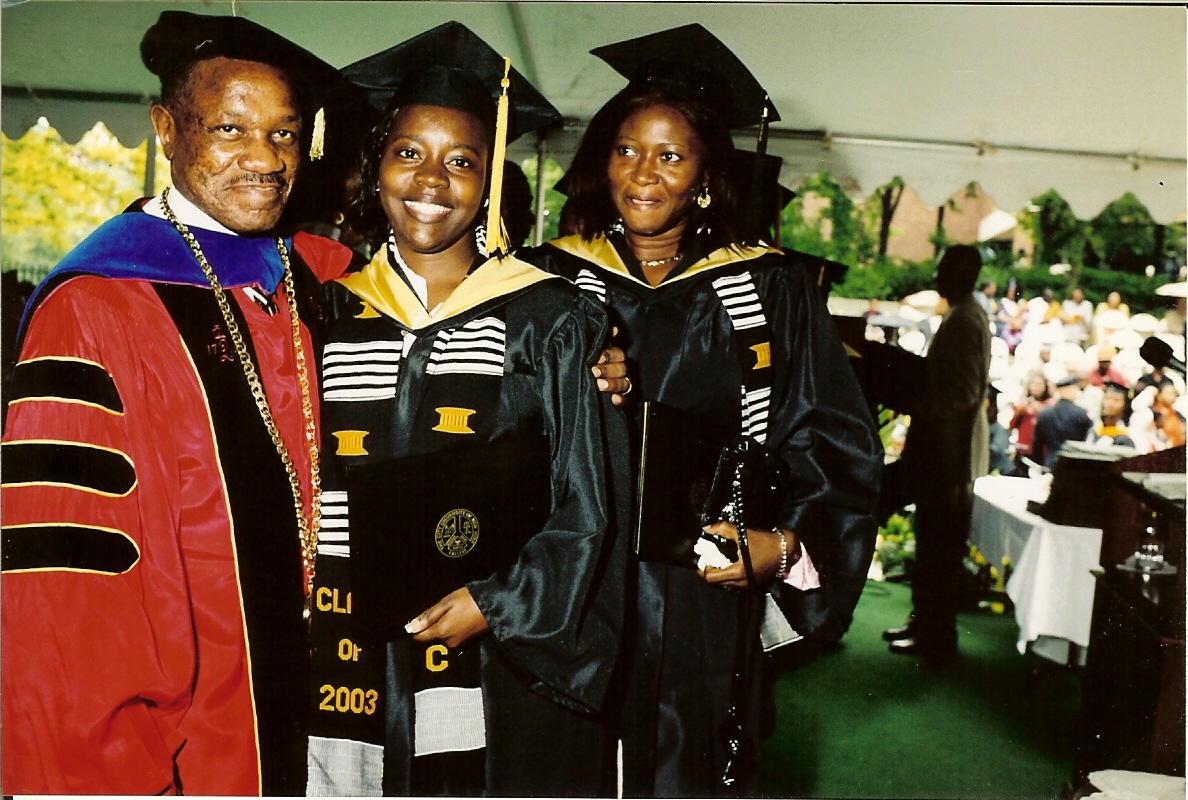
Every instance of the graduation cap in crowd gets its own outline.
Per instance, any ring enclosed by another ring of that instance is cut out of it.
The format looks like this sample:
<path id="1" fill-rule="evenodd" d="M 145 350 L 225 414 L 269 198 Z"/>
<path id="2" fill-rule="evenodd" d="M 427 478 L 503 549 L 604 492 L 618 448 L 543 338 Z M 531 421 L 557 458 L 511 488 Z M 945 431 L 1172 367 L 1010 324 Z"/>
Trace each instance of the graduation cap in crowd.
<path id="1" fill-rule="evenodd" d="M 1131 399 L 1131 391 L 1128 386 L 1112 381 L 1104 381 L 1101 388 L 1105 391 L 1110 391 L 1124 395 L 1128 400 Z"/>
<path id="2" fill-rule="evenodd" d="M 653 86 L 672 95 L 694 99 L 726 116 L 731 128 L 744 128 L 758 124 L 765 119 L 772 122 L 779 120 L 778 112 L 753 74 L 729 48 L 699 23 L 687 25 L 596 48 L 590 51 L 630 81 L 629 86 Z"/>
<path id="3" fill-rule="evenodd" d="M 308 51 L 276 33 L 242 17 L 205 15 L 173 10 L 162 11 L 156 23 L 144 34 L 140 46 L 141 59 L 149 71 L 160 78 L 163 86 L 176 79 L 191 65 L 197 62 L 220 57 L 268 64 L 285 72 L 293 84 L 303 109 L 313 113 L 310 157 L 315 160 L 321 157 L 324 145 L 326 106 L 345 101 L 350 94 L 348 86 L 337 69 Z"/>
<path id="4" fill-rule="evenodd" d="M 562 121 L 562 116 L 507 60 L 461 23 L 453 20 L 345 67 L 342 72 L 354 84 L 365 92 L 372 106 L 381 112 L 407 105 L 424 104 L 464 111 L 473 114 L 495 131 L 492 152 L 487 244 L 489 252 L 507 251 L 507 242 L 499 221 L 506 144 L 529 132 Z"/>

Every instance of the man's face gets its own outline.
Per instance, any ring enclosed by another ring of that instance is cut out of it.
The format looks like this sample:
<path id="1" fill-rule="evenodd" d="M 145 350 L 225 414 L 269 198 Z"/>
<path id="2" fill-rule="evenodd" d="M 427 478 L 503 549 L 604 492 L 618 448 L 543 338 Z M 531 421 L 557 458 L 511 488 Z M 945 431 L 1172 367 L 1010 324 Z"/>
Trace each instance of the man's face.
<path id="1" fill-rule="evenodd" d="M 266 233 L 279 221 L 301 162 L 301 114 L 289 82 L 280 70 L 261 63 L 223 58 L 216 58 L 196 63 L 172 110 L 155 104 L 151 115 L 165 155 L 171 162 L 171 174 L 175 188 L 218 222 L 238 233 Z"/>

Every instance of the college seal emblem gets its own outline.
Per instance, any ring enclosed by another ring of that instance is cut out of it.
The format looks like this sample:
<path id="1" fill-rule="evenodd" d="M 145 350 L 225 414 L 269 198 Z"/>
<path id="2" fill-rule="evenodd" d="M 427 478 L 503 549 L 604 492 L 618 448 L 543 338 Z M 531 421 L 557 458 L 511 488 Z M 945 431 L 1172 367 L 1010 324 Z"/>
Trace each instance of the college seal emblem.
<path id="1" fill-rule="evenodd" d="M 479 537 L 479 520 L 473 513 L 465 509 L 454 509 L 445 514 L 438 522 L 435 533 L 435 542 L 438 549 L 443 555 L 452 558 L 464 556 L 473 549 Z"/>

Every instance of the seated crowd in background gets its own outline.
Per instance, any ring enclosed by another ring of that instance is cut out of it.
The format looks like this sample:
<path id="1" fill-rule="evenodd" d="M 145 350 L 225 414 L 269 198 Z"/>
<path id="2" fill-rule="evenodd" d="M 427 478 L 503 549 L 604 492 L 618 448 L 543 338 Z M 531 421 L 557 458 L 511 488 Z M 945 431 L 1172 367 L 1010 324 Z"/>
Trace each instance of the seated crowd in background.
<path id="1" fill-rule="evenodd" d="M 1160 320 L 1149 314 L 1133 314 L 1116 290 L 1095 308 L 1078 286 L 1062 302 L 1049 290 L 1025 300 L 1013 278 L 1000 298 L 994 281 L 981 281 L 973 297 L 988 315 L 995 339 L 992 343 L 991 387 L 987 397 L 992 472 L 1023 476 L 1053 467 L 1058 449 L 1068 439 L 1101 447 L 1125 447 L 1140 455 L 1184 444 L 1188 402 L 1183 378 L 1177 372 L 1149 366 L 1138 353 L 1140 345 L 1153 334 L 1161 337 L 1182 357 L 1185 343 L 1183 297 Z M 915 327 L 898 331 L 897 344 L 919 355 L 926 352 L 929 339 L 946 307 L 943 302 L 929 309 L 930 298 L 906 297 L 896 315 L 916 322 Z M 1044 428 L 1036 452 L 1037 427 Z M 881 332 L 868 328 L 870 337 L 877 338 Z"/>

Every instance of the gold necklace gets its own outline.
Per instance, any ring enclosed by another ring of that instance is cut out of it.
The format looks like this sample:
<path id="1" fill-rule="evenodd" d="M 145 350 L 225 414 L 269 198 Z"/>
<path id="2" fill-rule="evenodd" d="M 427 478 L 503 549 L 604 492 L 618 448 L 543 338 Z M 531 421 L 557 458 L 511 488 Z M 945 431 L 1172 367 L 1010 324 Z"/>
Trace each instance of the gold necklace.
<path id="1" fill-rule="evenodd" d="M 681 254 L 678 254 L 668 258 L 653 260 L 642 260 L 639 262 L 642 267 L 649 268 L 655 267 L 667 263 L 681 259 Z"/>
<path id="2" fill-rule="evenodd" d="M 168 203 L 168 186 L 161 194 L 162 209 L 166 217 L 187 243 L 211 286 L 253 397 L 262 419 L 285 468 L 293 495 L 303 561 L 305 602 L 304 615 L 308 621 L 311 613 L 312 584 L 315 574 L 320 518 L 321 494 L 319 458 L 305 354 L 301 339 L 292 272 L 287 248 L 281 238 L 276 238 L 276 246 L 282 262 L 286 297 L 289 308 L 294 352 L 300 390 L 306 441 L 309 449 L 311 497 L 310 520 L 306 520 L 299 477 L 290 453 L 278 430 L 256 368 L 249 356 L 243 336 L 234 317 L 222 286 L 193 234 L 175 215 Z"/>

